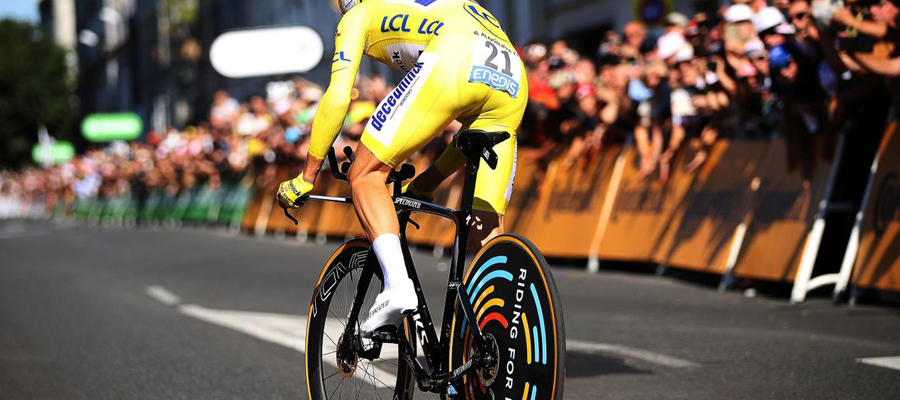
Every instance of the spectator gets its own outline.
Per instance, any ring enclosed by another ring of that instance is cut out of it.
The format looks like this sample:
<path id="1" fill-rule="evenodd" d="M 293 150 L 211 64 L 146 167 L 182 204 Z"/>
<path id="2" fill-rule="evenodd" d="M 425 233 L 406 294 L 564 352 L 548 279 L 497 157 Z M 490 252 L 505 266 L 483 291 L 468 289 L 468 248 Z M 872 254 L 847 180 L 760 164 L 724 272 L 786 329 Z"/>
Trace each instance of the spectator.
<path id="1" fill-rule="evenodd" d="M 813 175 L 813 139 L 822 135 L 827 148 L 858 100 L 889 90 L 900 100 L 900 46 L 898 42 L 898 0 L 850 1 L 847 8 L 833 8 L 828 0 L 773 0 L 770 8 L 761 0 L 736 0 L 718 13 L 668 14 L 661 37 L 651 36 L 641 21 L 626 22 L 621 32 L 605 31 L 597 54 L 580 55 L 563 40 L 532 43 L 521 50 L 529 83 L 529 104 L 518 138 L 520 147 L 532 147 L 521 159 L 538 164 L 537 178 L 541 181 L 545 168 L 556 159 L 566 167 L 586 167 L 608 142 L 633 140 L 640 157 L 639 175 L 646 178 L 658 172 L 661 181 L 669 180 L 675 155 L 686 147 L 685 170 L 691 172 L 703 165 L 714 142 L 721 136 L 754 137 L 784 136 L 788 145 L 789 167 L 801 171 L 808 189 Z M 101 196 L 131 195 L 141 199 L 154 190 L 175 194 L 203 184 L 214 186 L 252 171 L 263 185 L 274 180 L 277 164 L 296 169 L 307 151 L 311 126 L 323 89 L 301 77 L 283 85 L 283 92 L 267 101 L 258 96 L 241 105 L 224 90 L 214 93 L 207 122 L 190 127 L 148 133 L 144 142 L 91 150 L 64 166 L 0 174 L 0 192 L 7 198 L 45 198 L 48 203 Z M 375 105 L 391 91 L 386 78 L 378 75 L 361 75 L 339 146 L 356 144 Z M 442 151 L 458 127 L 450 127 L 443 136 L 416 156 L 427 160 Z"/>
<path id="2" fill-rule="evenodd" d="M 646 28 L 642 22 L 632 21 L 626 24 L 623 29 L 624 39 L 621 49 L 621 57 L 626 60 L 631 60 L 642 61 L 644 54 L 653 48 L 653 44 L 648 39 Z"/>
<path id="3" fill-rule="evenodd" d="M 214 95 L 213 105 L 210 111 L 210 121 L 213 126 L 219 128 L 224 128 L 230 126 L 237 116 L 240 109 L 240 107 L 237 101 L 229 96 L 227 92 L 223 90 L 219 90 Z"/>

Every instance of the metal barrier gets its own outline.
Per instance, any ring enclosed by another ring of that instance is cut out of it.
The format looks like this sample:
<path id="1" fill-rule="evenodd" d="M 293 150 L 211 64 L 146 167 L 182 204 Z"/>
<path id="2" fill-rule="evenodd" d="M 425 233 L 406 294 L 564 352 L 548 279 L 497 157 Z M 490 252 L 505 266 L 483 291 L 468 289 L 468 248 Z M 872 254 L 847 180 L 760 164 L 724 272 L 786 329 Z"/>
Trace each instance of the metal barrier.
<path id="1" fill-rule="evenodd" d="M 821 286 L 835 284 L 835 298 L 840 298 L 850 288 L 900 291 L 900 157 L 900 134 L 895 123 L 886 132 L 840 273 L 813 276 L 838 165 L 817 158 L 809 185 L 805 185 L 800 171 L 788 168 L 786 143 L 783 139 L 730 141 L 720 139 L 710 150 L 706 164 L 694 172 L 687 172 L 685 151 L 675 157 L 669 181 L 639 175 L 639 157 L 634 147 L 608 146 L 582 166 L 567 166 L 563 157 L 551 161 L 544 171 L 536 162 L 519 162 L 513 195 L 506 217 L 507 230 L 528 236 L 550 257 L 587 260 L 588 270 L 596 272 L 602 259 L 657 263 L 665 267 L 683 268 L 722 276 L 721 290 L 730 287 L 737 277 L 793 283 L 792 302 L 804 302 L 807 292 Z M 221 225 L 254 233 L 297 234 L 297 240 L 358 237 L 364 235 L 351 206 L 313 202 L 294 212 L 300 223 L 297 227 L 285 219 L 275 204 L 274 194 L 278 183 L 289 178 L 292 171 L 283 166 L 263 184 L 252 175 L 217 186 L 203 185 L 173 193 L 165 190 L 152 190 L 141 200 L 130 196 L 86 198 L 58 204 L 51 213 L 58 217 L 74 217 L 99 225 L 119 226 L 139 223 L 177 225 L 184 223 Z M 447 221 L 422 217 L 417 232 L 409 232 L 411 243 L 435 248 L 436 255 L 452 244 L 453 237 Z M 47 214 L 45 203 L 26 203 L 15 197 L 0 197 L 0 218 L 40 217 Z M 462 180 L 452 176 L 437 193 L 436 203 L 452 207 L 458 205 Z M 315 191 L 332 196 L 349 196 L 349 186 L 323 173 Z M 523 149 L 519 157 L 529 159 L 529 150 Z M 420 159 L 416 168 L 422 172 L 426 166 Z M 841 143 L 836 160 L 840 159 Z"/>

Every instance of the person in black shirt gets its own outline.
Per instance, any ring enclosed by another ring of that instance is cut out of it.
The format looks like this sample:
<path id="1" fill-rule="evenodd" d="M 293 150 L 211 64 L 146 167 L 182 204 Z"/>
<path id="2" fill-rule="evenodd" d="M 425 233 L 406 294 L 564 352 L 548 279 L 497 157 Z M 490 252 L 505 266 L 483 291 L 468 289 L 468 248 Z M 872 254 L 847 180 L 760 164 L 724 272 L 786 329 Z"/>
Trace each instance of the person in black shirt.
<path id="1" fill-rule="evenodd" d="M 881 58 L 867 54 L 842 54 L 842 59 L 849 69 L 865 69 L 880 75 L 893 76 L 900 76 L 900 25 L 900 0 L 883 0 L 868 7 L 873 17 L 873 21 L 857 20 L 847 9 L 835 9 L 833 16 L 834 20 L 851 28 L 857 29 L 862 33 L 886 41 L 892 48 L 888 59 Z"/>

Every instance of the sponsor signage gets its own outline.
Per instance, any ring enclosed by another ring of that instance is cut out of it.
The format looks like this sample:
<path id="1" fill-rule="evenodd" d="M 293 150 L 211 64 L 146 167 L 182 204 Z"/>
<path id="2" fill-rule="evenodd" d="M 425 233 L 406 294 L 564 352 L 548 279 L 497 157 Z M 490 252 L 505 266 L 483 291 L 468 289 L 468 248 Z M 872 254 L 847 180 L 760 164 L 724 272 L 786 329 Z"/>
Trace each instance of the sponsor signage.
<path id="1" fill-rule="evenodd" d="M 603 259 L 626 260 L 645 262 L 655 261 L 656 256 L 674 218 L 680 213 L 681 205 L 690 186 L 691 178 L 681 179 L 673 175 L 672 182 L 662 183 L 656 176 L 642 177 L 639 170 L 640 157 L 635 147 L 629 147 L 626 151 L 625 163 L 620 182 L 615 197 L 608 200 L 613 201 L 609 220 L 599 246 L 599 257 Z M 674 172 L 678 172 L 678 168 L 672 168 Z"/>
<path id="2" fill-rule="evenodd" d="M 542 190 L 538 190 L 539 181 L 533 178 L 538 167 L 536 163 L 519 163 L 516 173 L 514 189 L 505 221 L 508 227 L 534 241 L 545 255 L 555 257 L 588 257 L 599 232 L 597 228 L 601 223 L 602 211 L 618 156 L 622 150 L 620 146 L 607 146 L 583 168 L 577 165 L 567 167 L 564 162 L 569 153 L 565 152 L 549 166 Z"/>
<path id="3" fill-rule="evenodd" d="M 819 204 L 824 197 L 830 171 L 830 164 L 821 159 L 815 159 L 814 171 L 809 189 L 805 189 L 803 183 L 803 178 L 799 168 L 791 172 L 788 166 L 788 149 L 785 140 L 779 139 L 773 142 L 762 159 L 768 164 L 761 167 L 759 190 L 754 199 L 753 213 L 737 263 L 733 270 L 736 277 L 786 282 L 794 281 L 803 253 L 803 249 L 816 218 Z"/>
<path id="4" fill-rule="evenodd" d="M 884 234 L 888 227 L 892 224 L 900 222 L 900 186 L 898 186 L 898 171 L 893 170 L 887 172 L 880 181 L 878 187 L 872 216 L 874 229 L 876 234 L 880 235 Z"/>
<path id="5" fill-rule="evenodd" d="M 309 27 L 290 27 L 288 28 L 272 28 L 230 32 L 221 35 L 213 43 L 210 53 L 211 63 L 217 72 L 229 78 L 239 78 L 309 72 L 321 62 L 324 51 L 324 45 L 319 34 Z"/>
<path id="6" fill-rule="evenodd" d="M 398 106 L 403 104 L 407 98 L 405 95 L 422 70 L 423 66 L 420 62 L 406 75 L 388 97 L 384 99 L 370 121 L 370 125 L 375 128 L 376 131 L 380 132 L 384 129 L 384 124 L 391 118 Z"/>
<path id="7" fill-rule="evenodd" d="M 114 114 L 93 114 L 86 117 L 83 121 L 81 126 L 83 135 L 87 140 L 94 142 L 107 142 L 119 140 L 133 140 L 139 138 L 143 130 L 143 124 L 141 119 L 137 114 L 131 113 L 116 113 Z"/>
<path id="8" fill-rule="evenodd" d="M 58 164 L 65 163 L 73 159 L 75 155 L 75 149 L 72 143 L 64 141 L 57 141 L 47 145 L 38 144 L 33 147 L 32 152 L 32 160 L 37 164 L 45 164 L 46 160 L 48 164 Z"/>
<path id="9" fill-rule="evenodd" d="M 688 184 L 690 188 L 676 211 L 668 217 L 671 221 L 654 258 L 658 263 L 705 272 L 722 274 L 735 236 L 736 228 L 744 219 L 753 203 L 751 187 L 754 178 L 758 176 L 767 143 L 763 141 L 731 141 L 723 138 L 713 145 L 706 163 L 700 168 L 695 176 L 682 173 L 685 163 L 692 161 L 687 157 L 677 161 L 672 168 L 674 172 L 672 185 L 682 187 Z"/>
<path id="10" fill-rule="evenodd" d="M 900 156 L 900 130 L 896 123 L 890 126 L 884 136 L 878 155 L 878 166 L 873 179 L 864 214 L 860 235 L 860 243 L 853 274 L 853 285 L 857 287 L 896 291 L 900 291 Z"/>

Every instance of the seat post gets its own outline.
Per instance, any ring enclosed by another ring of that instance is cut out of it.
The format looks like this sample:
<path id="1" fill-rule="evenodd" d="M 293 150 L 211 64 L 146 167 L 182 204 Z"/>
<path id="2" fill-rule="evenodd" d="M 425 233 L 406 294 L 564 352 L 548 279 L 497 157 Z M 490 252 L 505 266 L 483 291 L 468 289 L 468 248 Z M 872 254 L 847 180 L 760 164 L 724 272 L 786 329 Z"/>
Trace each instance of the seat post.
<path id="1" fill-rule="evenodd" d="M 460 211 L 467 212 L 472 212 L 477 177 L 480 165 L 481 158 L 476 149 L 470 149 L 465 150 L 466 160 L 466 166 Z"/>

